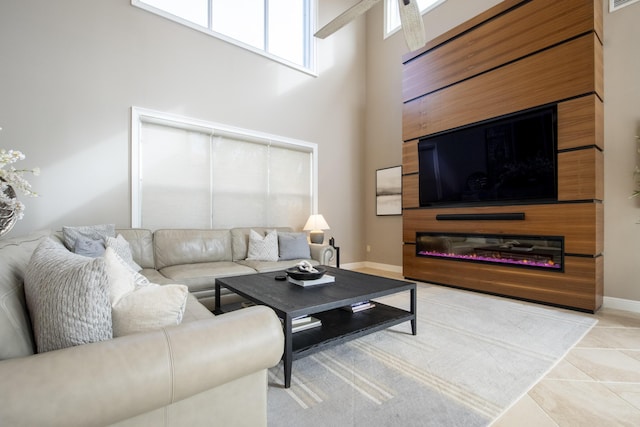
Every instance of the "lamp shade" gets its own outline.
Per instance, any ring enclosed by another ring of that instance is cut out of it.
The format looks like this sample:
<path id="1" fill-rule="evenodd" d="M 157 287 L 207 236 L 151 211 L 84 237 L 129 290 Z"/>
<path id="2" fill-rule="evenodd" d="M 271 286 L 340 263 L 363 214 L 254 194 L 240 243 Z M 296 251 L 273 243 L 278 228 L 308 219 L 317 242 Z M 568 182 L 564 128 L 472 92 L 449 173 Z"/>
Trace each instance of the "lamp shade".
<path id="1" fill-rule="evenodd" d="M 323 216 L 320 214 L 312 214 L 307 221 L 303 229 L 309 231 L 316 231 L 325 230 L 330 228 Z"/>

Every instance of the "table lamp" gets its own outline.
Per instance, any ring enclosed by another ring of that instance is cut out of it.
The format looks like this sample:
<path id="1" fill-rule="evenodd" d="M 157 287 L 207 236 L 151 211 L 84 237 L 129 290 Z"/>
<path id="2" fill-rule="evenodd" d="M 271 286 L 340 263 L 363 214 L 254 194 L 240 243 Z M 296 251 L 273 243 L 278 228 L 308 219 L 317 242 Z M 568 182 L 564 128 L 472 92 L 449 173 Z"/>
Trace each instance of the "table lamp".
<path id="1" fill-rule="evenodd" d="M 313 243 L 322 244 L 324 240 L 324 231 L 322 231 L 330 228 L 323 216 L 320 214 L 312 214 L 307 221 L 303 229 L 306 231 L 310 231 L 310 242 Z"/>

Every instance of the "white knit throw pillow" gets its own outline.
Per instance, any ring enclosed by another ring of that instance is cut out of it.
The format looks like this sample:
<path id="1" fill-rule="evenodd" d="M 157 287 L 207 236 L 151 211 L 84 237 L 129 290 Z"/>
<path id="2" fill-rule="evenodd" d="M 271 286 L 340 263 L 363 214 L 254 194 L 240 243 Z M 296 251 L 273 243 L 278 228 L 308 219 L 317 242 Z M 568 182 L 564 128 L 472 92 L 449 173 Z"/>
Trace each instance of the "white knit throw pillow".
<path id="1" fill-rule="evenodd" d="M 247 260 L 262 261 L 278 261 L 279 254 L 278 253 L 278 239 L 276 230 L 268 231 L 265 236 L 261 236 L 259 233 L 252 229 L 249 236 L 249 243 Z"/>
<path id="2" fill-rule="evenodd" d="M 110 282 L 110 298 L 112 310 L 113 328 L 113 336 L 115 337 L 158 329 L 168 326 L 181 324 L 186 304 L 188 290 L 187 286 L 174 284 L 168 285 L 159 285 L 151 283 L 143 276 L 132 269 L 130 265 L 118 255 L 113 247 L 107 247 L 104 257 Z"/>
<path id="3" fill-rule="evenodd" d="M 143 268 L 134 261 L 129 242 L 121 235 L 123 234 L 118 234 L 117 237 L 106 237 L 105 242 L 107 247 L 113 248 L 119 257 L 123 260 L 137 272 L 139 272 Z"/>
<path id="4" fill-rule="evenodd" d="M 111 307 L 109 299 L 109 282 L 103 257 L 90 258 L 69 252 L 64 245 L 49 237 L 41 242 L 34 252 L 26 269 L 24 285 L 26 301 L 30 314 L 38 353 L 78 345 L 112 339 L 112 328 Z"/>

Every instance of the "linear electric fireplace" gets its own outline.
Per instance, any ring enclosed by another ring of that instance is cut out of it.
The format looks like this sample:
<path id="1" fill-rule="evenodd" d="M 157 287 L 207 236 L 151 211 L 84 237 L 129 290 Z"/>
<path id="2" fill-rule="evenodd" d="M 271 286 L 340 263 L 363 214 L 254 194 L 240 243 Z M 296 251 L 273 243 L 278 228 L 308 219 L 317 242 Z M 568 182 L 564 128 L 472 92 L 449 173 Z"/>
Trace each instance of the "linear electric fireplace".
<path id="1" fill-rule="evenodd" d="M 493 235 L 478 234 L 417 232 L 416 237 L 416 256 L 421 257 L 429 257 L 460 261 L 486 263 L 519 267 L 534 268 L 562 272 L 564 268 L 563 264 L 564 256 L 564 237 L 554 236 Z"/>

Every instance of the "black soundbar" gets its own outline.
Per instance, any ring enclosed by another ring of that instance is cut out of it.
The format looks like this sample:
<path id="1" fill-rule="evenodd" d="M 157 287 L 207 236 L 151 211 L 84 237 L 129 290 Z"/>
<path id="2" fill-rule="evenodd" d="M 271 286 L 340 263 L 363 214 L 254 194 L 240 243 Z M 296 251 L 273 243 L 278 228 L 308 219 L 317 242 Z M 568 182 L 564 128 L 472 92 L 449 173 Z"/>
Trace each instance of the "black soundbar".
<path id="1" fill-rule="evenodd" d="M 525 220 L 525 213 L 521 212 L 520 213 L 516 212 L 517 213 L 491 213 L 469 214 L 436 214 L 436 220 L 441 221 L 445 221 L 462 220 L 466 221 L 483 220 Z"/>

